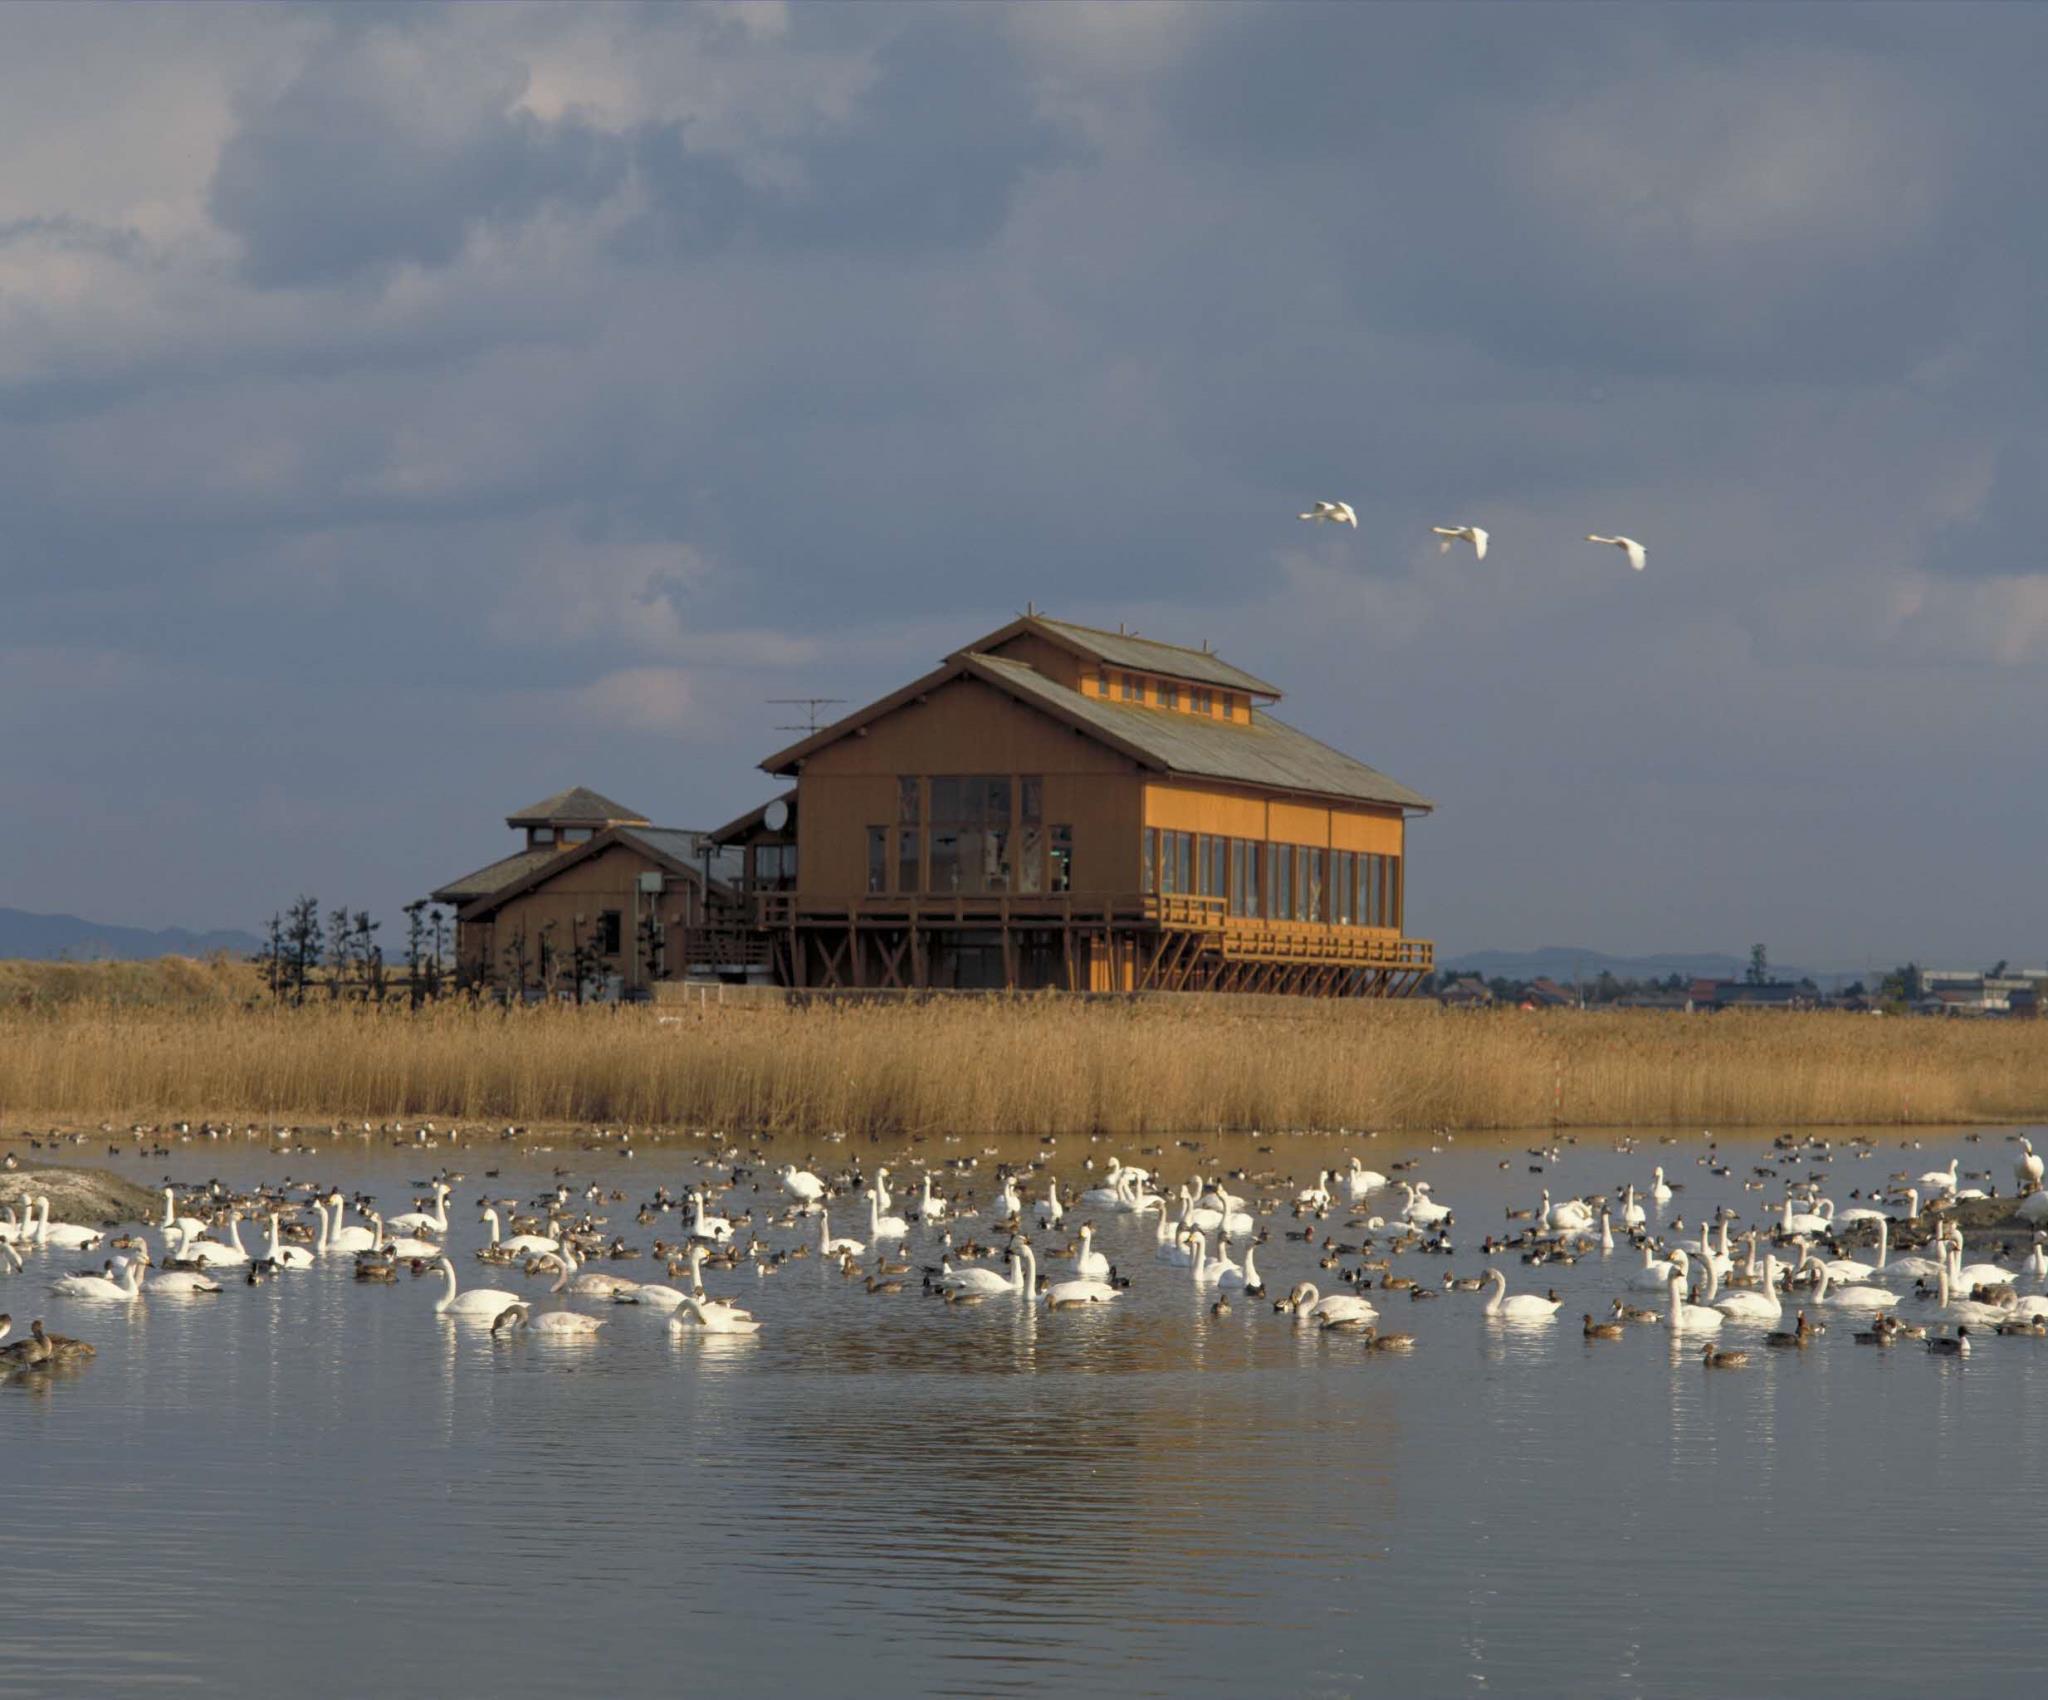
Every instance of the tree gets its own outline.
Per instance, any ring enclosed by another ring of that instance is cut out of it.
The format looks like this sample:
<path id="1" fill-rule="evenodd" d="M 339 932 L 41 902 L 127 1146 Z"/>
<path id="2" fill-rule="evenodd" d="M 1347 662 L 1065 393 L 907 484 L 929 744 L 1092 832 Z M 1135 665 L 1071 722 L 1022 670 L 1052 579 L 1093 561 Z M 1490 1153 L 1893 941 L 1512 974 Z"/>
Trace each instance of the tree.
<path id="1" fill-rule="evenodd" d="M 364 1000 L 382 1005 L 387 989 L 386 967 L 382 951 L 374 936 L 382 924 L 373 920 L 366 911 L 357 911 L 353 924 L 353 946 Z"/>
<path id="2" fill-rule="evenodd" d="M 264 945 L 258 960 L 264 971 L 267 986 L 274 1000 L 282 1000 L 287 972 L 283 918 L 280 912 L 274 912 L 267 926 Z"/>
<path id="3" fill-rule="evenodd" d="M 407 986 L 409 1007 L 415 1011 L 420 1008 L 426 996 L 424 973 L 427 931 L 425 917 L 429 904 L 428 899 L 421 899 L 404 906 L 403 912 L 407 920 L 406 943 Z"/>
<path id="4" fill-rule="evenodd" d="M 303 894 L 287 911 L 283 936 L 286 970 L 285 975 L 295 1005 L 303 1004 L 307 990 L 320 959 L 322 946 L 322 934 L 317 898 Z"/>
<path id="5" fill-rule="evenodd" d="M 529 952 L 528 937 L 523 919 L 518 930 L 507 944 L 504 953 L 505 969 L 511 984 L 511 996 L 516 1001 L 524 1001 L 527 992 L 532 959 Z M 543 943 L 543 974 L 545 971 L 545 943 Z"/>
<path id="6" fill-rule="evenodd" d="M 1921 973 L 1916 964 L 1909 962 L 1888 972 L 1880 981 L 1880 993 L 1886 1000 L 1906 1004 L 1918 1003 L 1923 994 Z"/>
<path id="7" fill-rule="evenodd" d="M 430 952 L 428 970 L 429 997 L 438 998 L 442 990 L 445 955 L 447 943 L 446 918 L 444 913 L 437 905 L 430 912 Z"/>
<path id="8" fill-rule="evenodd" d="M 1764 943 L 1757 943 L 1752 946 L 1746 980 L 1748 984 L 1758 986 L 1770 984 L 1770 973 L 1766 949 Z"/>

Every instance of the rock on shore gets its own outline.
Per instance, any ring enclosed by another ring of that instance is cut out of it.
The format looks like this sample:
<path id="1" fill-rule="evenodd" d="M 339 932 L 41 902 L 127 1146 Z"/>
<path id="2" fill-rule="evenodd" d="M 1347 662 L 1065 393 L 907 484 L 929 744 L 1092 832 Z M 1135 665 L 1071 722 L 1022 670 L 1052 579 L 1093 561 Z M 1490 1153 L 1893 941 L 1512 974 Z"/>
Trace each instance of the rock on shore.
<path id="1" fill-rule="evenodd" d="M 0 1206 L 11 1206 L 19 1216 L 39 1196 L 49 1197 L 51 1218 L 91 1226 L 154 1221 L 161 1215 L 161 1195 L 126 1180 L 106 1169 L 23 1164 L 19 1169 L 0 1171 Z"/>

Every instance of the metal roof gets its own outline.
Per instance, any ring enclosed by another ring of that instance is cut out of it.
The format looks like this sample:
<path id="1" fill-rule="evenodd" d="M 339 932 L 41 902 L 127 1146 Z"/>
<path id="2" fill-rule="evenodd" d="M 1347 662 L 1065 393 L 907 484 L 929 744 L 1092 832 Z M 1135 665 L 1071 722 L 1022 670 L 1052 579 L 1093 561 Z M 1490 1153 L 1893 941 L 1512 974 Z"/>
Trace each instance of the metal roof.
<path id="1" fill-rule="evenodd" d="M 1082 727 L 1100 732 L 1104 739 L 1150 765 L 1178 774 L 1421 810 L 1434 808 L 1429 800 L 1386 775 L 1261 712 L 1248 724 L 1085 696 L 1051 680 L 1024 663 L 972 653 L 960 657 L 967 670 Z"/>
<path id="2" fill-rule="evenodd" d="M 618 840 L 639 846 L 658 858 L 701 875 L 705 868 L 705 849 L 710 848 L 710 874 L 713 881 L 737 885 L 744 872 L 744 851 L 712 843 L 709 834 L 685 829 L 644 828 L 621 826 L 613 834 Z"/>
<path id="3" fill-rule="evenodd" d="M 1039 616 L 1029 616 L 1023 624 L 1038 627 L 1048 635 L 1109 664 L 1276 698 L 1282 695 L 1279 688 L 1221 660 L 1212 653 L 1124 633 L 1114 633 Z"/>
<path id="4" fill-rule="evenodd" d="M 558 823 L 584 824 L 645 823 L 648 818 L 581 785 L 559 792 L 507 817 L 508 825 L 516 826 Z"/>
<path id="5" fill-rule="evenodd" d="M 559 853 L 553 846 L 516 853 L 443 885 L 431 893 L 434 901 L 461 905 L 493 893 L 519 880 L 547 862 Z"/>

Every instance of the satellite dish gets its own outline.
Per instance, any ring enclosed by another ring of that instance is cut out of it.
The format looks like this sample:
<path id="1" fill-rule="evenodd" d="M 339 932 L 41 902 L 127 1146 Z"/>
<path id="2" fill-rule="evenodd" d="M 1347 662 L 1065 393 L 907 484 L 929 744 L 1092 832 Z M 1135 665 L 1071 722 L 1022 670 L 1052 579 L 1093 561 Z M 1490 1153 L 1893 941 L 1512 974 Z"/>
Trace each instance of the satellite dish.
<path id="1" fill-rule="evenodd" d="M 778 798 L 766 805 L 763 814 L 763 824 L 766 830 L 773 832 L 782 831 L 788 823 L 790 814 L 789 806 L 784 799 Z"/>

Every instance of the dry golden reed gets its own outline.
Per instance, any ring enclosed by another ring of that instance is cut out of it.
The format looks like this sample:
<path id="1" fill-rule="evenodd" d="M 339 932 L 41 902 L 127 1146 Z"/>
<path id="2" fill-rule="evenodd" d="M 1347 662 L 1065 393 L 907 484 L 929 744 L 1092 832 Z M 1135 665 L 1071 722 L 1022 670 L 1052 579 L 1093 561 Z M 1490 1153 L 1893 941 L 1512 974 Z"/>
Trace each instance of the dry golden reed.
<path id="1" fill-rule="evenodd" d="M 2033 1120 L 2048 1108 L 2048 1022 L 1964 1023 L 1826 1014 L 1714 1015 L 1443 1010 L 1435 1006 L 1184 999 L 1119 1002 L 1046 998 L 859 1005 L 484 1009 L 243 1008 L 224 1000 L 175 1008 L 95 1002 L 19 1002 L 0 1010 L 0 1114 L 17 1127 L 30 1117 L 253 1116 L 305 1121 L 438 1117 L 463 1120 L 787 1132 L 1149 1133 L 1222 1129 L 1890 1124 Z"/>

